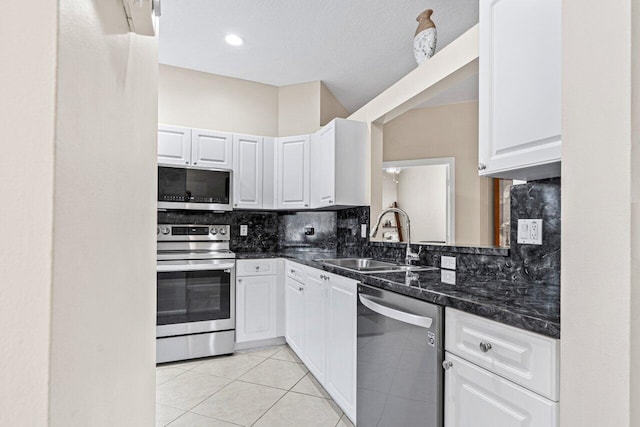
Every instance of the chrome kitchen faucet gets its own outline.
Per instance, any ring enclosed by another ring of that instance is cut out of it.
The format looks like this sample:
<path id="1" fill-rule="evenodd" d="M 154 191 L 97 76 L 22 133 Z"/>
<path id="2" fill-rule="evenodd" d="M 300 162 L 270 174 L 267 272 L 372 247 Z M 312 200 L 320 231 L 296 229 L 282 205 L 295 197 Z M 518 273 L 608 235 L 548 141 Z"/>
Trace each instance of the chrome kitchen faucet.
<path id="1" fill-rule="evenodd" d="M 406 238 L 407 242 L 406 251 L 405 262 L 407 265 L 411 265 L 411 261 L 419 260 L 419 253 L 414 252 L 411 250 L 410 227 L 410 219 L 408 214 L 403 210 L 395 207 L 391 207 L 382 211 L 377 218 L 376 223 L 373 229 L 370 234 L 371 239 L 376 236 L 382 219 L 385 214 L 390 213 L 398 213 L 404 216 L 406 224 Z"/>

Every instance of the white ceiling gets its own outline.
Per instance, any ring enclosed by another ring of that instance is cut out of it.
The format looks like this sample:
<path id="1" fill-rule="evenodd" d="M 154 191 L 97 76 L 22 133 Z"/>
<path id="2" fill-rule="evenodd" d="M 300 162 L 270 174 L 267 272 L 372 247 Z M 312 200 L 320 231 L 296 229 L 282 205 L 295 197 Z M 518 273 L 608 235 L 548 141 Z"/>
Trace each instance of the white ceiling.
<path id="1" fill-rule="evenodd" d="M 417 24 L 415 19 L 425 8 L 435 9 L 432 18 L 438 29 L 438 51 L 478 22 L 478 0 L 235 0 L 163 0 L 160 27 L 160 63 L 279 86 L 321 80 L 349 111 L 353 112 L 417 66 L 413 59 L 412 41 Z M 245 45 L 239 48 L 230 47 L 223 40 L 226 33 L 236 33 L 245 39 Z M 469 99 L 476 98 L 477 94 L 468 93 Z"/>

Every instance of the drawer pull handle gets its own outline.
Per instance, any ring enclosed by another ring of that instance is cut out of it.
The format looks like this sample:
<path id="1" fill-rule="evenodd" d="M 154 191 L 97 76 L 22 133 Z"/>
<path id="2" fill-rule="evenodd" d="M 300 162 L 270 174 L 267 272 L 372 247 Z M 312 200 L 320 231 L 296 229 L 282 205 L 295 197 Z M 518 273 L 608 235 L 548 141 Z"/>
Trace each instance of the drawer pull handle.
<path id="1" fill-rule="evenodd" d="M 454 364 L 450 361 L 446 361 L 446 360 L 442 362 L 442 366 L 444 370 L 449 370 L 453 365 Z"/>
<path id="2" fill-rule="evenodd" d="M 479 346 L 480 350 L 484 353 L 487 353 L 492 347 L 491 343 L 488 343 L 480 342 Z"/>

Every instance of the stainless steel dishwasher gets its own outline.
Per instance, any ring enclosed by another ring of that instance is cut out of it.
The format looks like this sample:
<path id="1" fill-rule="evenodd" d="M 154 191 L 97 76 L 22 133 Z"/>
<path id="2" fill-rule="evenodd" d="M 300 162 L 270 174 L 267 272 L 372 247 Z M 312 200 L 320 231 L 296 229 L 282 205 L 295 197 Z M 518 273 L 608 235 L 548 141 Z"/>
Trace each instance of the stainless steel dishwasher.
<path id="1" fill-rule="evenodd" d="M 443 423 L 443 308 L 439 306 L 395 293 L 364 285 L 358 285 L 357 325 L 357 427 L 441 427 Z"/>

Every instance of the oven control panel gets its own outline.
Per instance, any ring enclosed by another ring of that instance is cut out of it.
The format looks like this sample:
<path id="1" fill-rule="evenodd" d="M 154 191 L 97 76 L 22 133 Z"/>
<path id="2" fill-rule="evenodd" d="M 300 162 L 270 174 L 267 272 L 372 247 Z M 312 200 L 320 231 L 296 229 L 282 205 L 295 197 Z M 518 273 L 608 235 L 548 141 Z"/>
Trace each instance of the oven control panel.
<path id="1" fill-rule="evenodd" d="M 157 241 L 226 241 L 230 240 L 230 225 L 209 225 L 159 224 L 157 227 Z"/>

